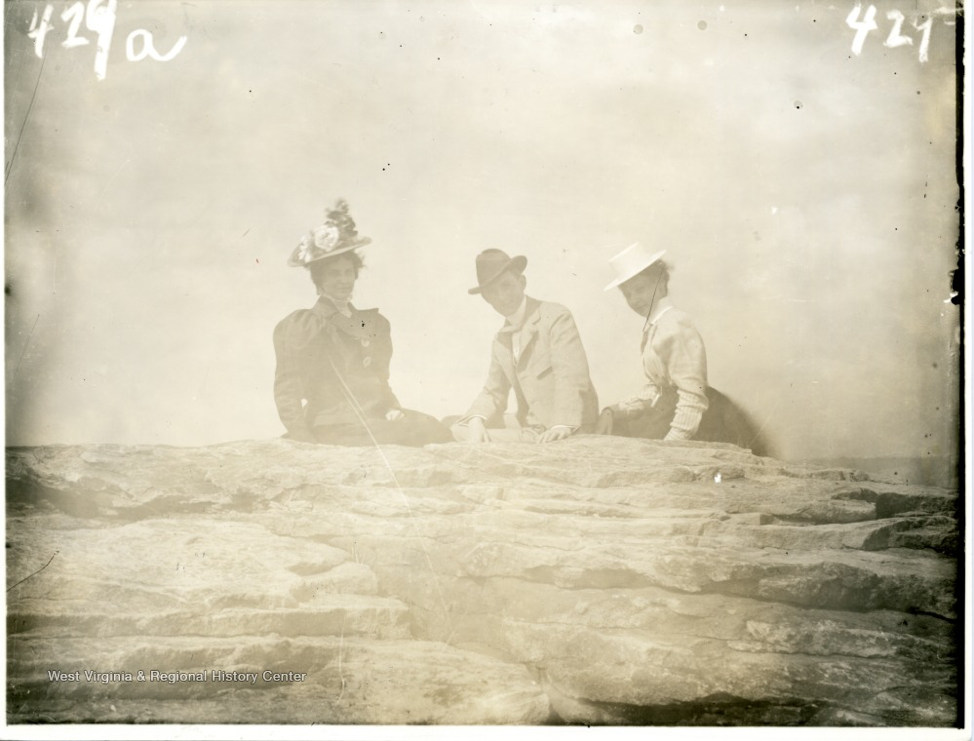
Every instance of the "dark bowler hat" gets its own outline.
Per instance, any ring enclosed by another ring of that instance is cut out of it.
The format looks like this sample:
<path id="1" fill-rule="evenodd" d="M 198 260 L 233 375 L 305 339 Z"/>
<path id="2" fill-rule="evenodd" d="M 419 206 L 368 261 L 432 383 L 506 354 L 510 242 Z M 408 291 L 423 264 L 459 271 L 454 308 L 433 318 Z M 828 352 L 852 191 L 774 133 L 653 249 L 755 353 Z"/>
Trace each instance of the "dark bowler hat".
<path id="1" fill-rule="evenodd" d="M 509 269 L 516 275 L 523 273 L 527 263 L 527 258 L 523 256 L 516 256 L 512 258 L 501 250 L 492 248 L 483 251 L 476 257 L 476 267 L 478 286 L 468 290 L 468 294 L 479 294 L 490 283 L 500 277 L 504 271 Z"/>

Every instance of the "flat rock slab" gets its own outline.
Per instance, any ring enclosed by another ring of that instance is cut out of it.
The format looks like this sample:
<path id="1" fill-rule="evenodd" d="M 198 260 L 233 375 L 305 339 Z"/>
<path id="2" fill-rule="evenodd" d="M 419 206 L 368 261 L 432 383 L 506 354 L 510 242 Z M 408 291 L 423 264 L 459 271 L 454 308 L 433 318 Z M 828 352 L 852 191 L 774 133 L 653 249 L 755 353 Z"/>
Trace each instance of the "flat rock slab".
<path id="1" fill-rule="evenodd" d="M 873 479 L 857 471 L 792 465 L 730 446 L 582 436 L 547 445 L 488 444 L 346 449 L 276 440 L 232 443 L 204 448 L 62 446 L 7 451 L 8 714 L 19 721 L 387 723 L 589 723 L 669 725 L 954 725 L 958 711 L 958 501 L 956 492 Z M 154 670 L 165 672 L 217 670 L 306 672 L 307 681 L 264 684 L 56 681 L 47 672 Z"/>

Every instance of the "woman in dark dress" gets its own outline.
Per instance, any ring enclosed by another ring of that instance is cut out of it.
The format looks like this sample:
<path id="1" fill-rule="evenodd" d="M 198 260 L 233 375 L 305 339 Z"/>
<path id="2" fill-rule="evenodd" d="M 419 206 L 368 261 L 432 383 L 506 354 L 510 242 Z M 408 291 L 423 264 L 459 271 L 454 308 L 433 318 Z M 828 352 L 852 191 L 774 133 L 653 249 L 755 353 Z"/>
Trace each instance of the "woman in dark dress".
<path id="1" fill-rule="evenodd" d="M 596 431 L 607 434 L 672 441 L 689 440 L 732 443 L 751 450 L 757 454 L 764 454 L 764 446 L 751 422 L 743 412 L 725 396 L 708 385 L 706 354 L 704 343 L 691 318 L 670 303 L 668 297 L 669 268 L 662 258 L 666 251 L 652 253 L 637 242 L 610 260 L 617 277 L 605 290 L 619 287 L 631 309 L 646 319 L 641 342 L 642 361 L 646 384 L 638 394 L 605 409 L 600 416 Z"/>
<path id="2" fill-rule="evenodd" d="M 274 387 L 275 406 L 290 438 L 301 441 L 356 446 L 386 443 L 416 446 L 452 440 L 450 432 L 433 417 L 401 407 L 388 382 L 392 346 L 389 321 L 376 309 L 358 310 L 351 302 L 352 292 L 363 262 L 356 250 L 372 242 L 369 238 L 359 237 L 345 201 L 340 201 L 328 212 L 325 223 L 306 234 L 291 255 L 288 265 L 308 269 L 319 297 L 313 308 L 294 311 L 276 326 L 273 337 L 277 362 Z"/>

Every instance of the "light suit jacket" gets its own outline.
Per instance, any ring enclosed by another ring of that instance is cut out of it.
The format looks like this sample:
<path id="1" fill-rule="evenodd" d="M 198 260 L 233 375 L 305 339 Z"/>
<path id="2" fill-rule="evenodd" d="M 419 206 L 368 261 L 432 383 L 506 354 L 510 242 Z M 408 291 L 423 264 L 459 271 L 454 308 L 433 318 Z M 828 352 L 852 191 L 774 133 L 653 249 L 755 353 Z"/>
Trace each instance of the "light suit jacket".
<path id="1" fill-rule="evenodd" d="M 558 304 L 538 301 L 528 296 L 519 357 L 516 366 L 512 346 L 512 327 L 507 323 L 494 338 L 490 368 L 485 386 L 468 411 L 465 417 L 480 416 L 489 421 L 496 420 L 506 410 L 510 389 L 514 389 L 518 404 L 517 418 L 522 426 L 549 428 L 556 425 L 590 428 L 599 416 L 597 394 L 590 379 L 587 358 L 570 310 Z"/>

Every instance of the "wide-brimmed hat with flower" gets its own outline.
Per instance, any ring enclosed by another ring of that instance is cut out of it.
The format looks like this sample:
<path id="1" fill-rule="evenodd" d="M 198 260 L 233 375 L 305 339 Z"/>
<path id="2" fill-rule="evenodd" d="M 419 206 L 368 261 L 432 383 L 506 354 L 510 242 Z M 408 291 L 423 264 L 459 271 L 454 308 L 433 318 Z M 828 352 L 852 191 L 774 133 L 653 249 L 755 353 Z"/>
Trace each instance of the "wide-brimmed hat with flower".
<path id="1" fill-rule="evenodd" d="M 660 260 L 666 252 L 665 250 L 655 252 L 639 243 L 634 243 L 610 259 L 609 262 L 615 273 L 615 279 L 603 289 L 607 291 L 618 286 L 634 277 L 647 268 Z"/>
<path id="2" fill-rule="evenodd" d="M 337 256 L 372 243 L 369 237 L 359 237 L 353 220 L 348 212 L 348 203 L 340 198 L 333 208 L 326 212 L 326 219 L 324 223 L 306 233 L 292 252 L 288 260 L 288 265 L 294 267 L 308 267 L 311 263 L 321 259 Z"/>

